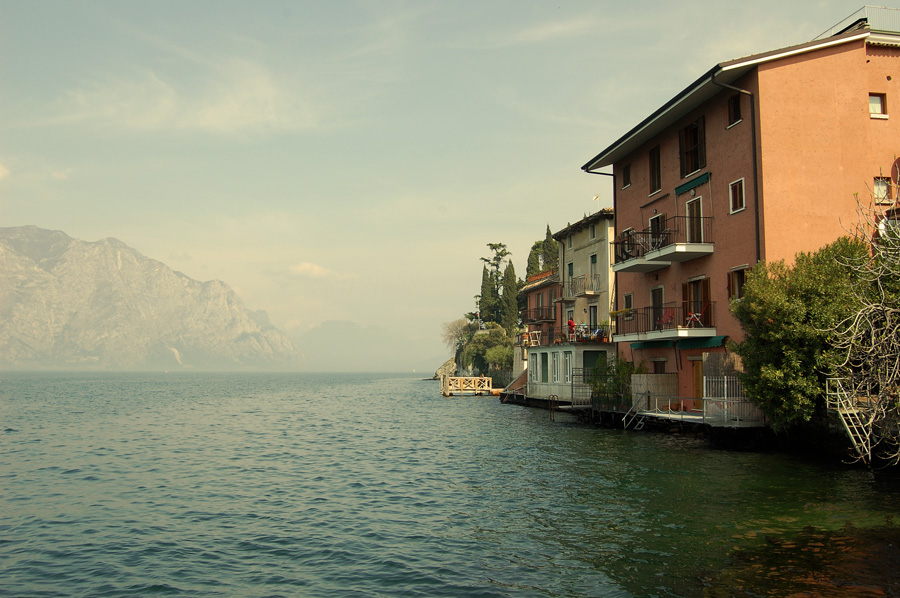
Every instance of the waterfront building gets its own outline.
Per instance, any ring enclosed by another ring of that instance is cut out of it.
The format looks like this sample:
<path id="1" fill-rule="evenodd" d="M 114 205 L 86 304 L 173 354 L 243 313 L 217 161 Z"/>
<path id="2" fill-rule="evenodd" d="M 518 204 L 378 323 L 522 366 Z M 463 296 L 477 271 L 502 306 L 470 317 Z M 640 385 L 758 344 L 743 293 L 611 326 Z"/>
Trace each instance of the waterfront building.
<path id="1" fill-rule="evenodd" d="M 527 364 L 527 397 L 544 400 L 554 396 L 564 403 L 572 403 L 580 398 L 590 404 L 590 391 L 582 381 L 584 371 L 593 369 L 598 360 L 615 356 L 615 349 L 611 342 L 609 316 L 612 293 L 611 280 L 610 241 L 613 229 L 613 210 L 608 208 L 586 216 L 551 236 L 559 243 L 558 268 L 529 277 L 521 292 L 525 296 L 527 308 L 522 312 L 522 320 L 527 329 L 522 338 L 522 355 Z"/>
<path id="2" fill-rule="evenodd" d="M 856 196 L 889 222 L 894 219 L 900 150 L 900 113 L 891 118 L 890 111 L 900 104 L 900 10 L 866 7 L 810 42 L 717 64 L 585 164 L 583 170 L 593 173 L 611 167 L 614 178 L 615 237 L 611 244 L 615 282 L 614 339 L 620 355 L 672 380 L 672 393 L 684 398 L 703 398 L 704 360 L 727 363 L 726 339 L 743 340 L 741 328 L 728 309 L 731 301 L 740 300 L 746 271 L 759 261 L 792 260 L 798 251 L 814 251 L 845 234 L 858 223 Z"/>

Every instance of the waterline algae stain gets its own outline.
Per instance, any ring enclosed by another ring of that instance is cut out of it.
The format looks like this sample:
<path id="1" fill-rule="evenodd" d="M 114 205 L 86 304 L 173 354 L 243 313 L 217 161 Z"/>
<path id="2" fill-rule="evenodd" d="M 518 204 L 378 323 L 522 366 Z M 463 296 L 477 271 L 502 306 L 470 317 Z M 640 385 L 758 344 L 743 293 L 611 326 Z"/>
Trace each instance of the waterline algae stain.
<path id="1" fill-rule="evenodd" d="M 1 374 L 0 383 L 0 595 L 6 596 L 486 596 L 755 596 L 764 595 L 871 596 L 898 594 L 897 553 L 900 537 L 890 518 L 900 511 L 899 484 L 866 471 L 822 466 L 779 455 L 717 451 L 696 440 L 592 428 L 567 421 L 549 422 L 546 412 L 502 404 L 494 398 L 442 399 L 435 383 L 402 376 L 341 375 L 85 374 Z"/>

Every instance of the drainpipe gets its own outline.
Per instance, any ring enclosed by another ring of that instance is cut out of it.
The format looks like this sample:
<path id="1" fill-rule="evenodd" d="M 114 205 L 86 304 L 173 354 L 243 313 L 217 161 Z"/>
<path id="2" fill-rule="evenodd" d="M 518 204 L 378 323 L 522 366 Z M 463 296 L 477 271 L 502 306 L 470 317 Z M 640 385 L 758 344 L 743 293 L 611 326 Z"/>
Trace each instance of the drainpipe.
<path id="1" fill-rule="evenodd" d="M 746 95 L 750 98 L 751 127 L 752 145 L 752 164 L 754 183 L 755 234 L 756 248 L 756 260 L 758 263 L 761 259 L 760 220 L 759 195 L 758 155 L 755 99 L 753 93 L 749 91 L 731 85 L 716 81 L 715 77 L 717 73 L 713 73 L 710 77 L 710 82 L 718 86 Z"/>
<path id="2" fill-rule="evenodd" d="M 615 183 L 613 183 L 613 228 L 614 234 L 618 231 L 617 220 L 618 216 L 618 212 L 616 208 L 617 204 L 617 196 Z M 618 309 L 617 296 L 617 289 L 618 273 L 613 273 L 613 299 L 615 303 L 612 305 L 612 309 Z M 588 174 L 600 175 L 604 176 L 615 177 L 615 173 L 599 172 L 588 170 L 583 170 Z M 609 242 L 607 238 L 607 251 L 612 251 L 609 247 Z M 611 322 L 611 316 L 607 319 Z"/>

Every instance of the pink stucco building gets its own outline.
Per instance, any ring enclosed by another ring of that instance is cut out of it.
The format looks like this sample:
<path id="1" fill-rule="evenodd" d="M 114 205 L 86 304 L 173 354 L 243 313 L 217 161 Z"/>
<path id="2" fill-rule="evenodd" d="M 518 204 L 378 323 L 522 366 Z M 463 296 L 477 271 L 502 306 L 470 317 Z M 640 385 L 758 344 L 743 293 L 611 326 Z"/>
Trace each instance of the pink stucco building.
<path id="1" fill-rule="evenodd" d="M 615 179 L 615 239 L 612 245 L 615 279 L 615 340 L 621 357 L 644 364 L 653 373 L 677 374 L 680 397 L 702 397 L 703 354 L 727 352 L 726 339 L 742 340 L 741 328 L 729 311 L 730 301 L 741 298 L 745 271 L 759 261 L 792 260 L 797 252 L 815 250 L 843 235 L 858 222 L 856 197 L 893 219 L 900 151 L 900 104 L 900 10 L 866 7 L 811 42 L 718 64 L 583 166 L 590 173 L 612 166 Z"/>

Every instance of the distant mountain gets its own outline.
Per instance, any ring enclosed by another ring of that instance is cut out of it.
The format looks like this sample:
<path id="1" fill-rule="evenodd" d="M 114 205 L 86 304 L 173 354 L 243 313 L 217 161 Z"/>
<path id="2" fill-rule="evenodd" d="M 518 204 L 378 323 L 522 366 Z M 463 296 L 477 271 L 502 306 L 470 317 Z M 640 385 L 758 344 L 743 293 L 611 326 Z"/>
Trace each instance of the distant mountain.
<path id="1" fill-rule="evenodd" d="M 296 351 L 288 338 L 270 323 L 265 313 L 248 311 L 231 288 L 221 281 L 198 282 L 140 253 L 114 238 L 89 243 L 71 238 L 64 233 L 30 226 L 0 229 L 0 369 L 50 368 L 142 369 L 295 369 Z"/>

